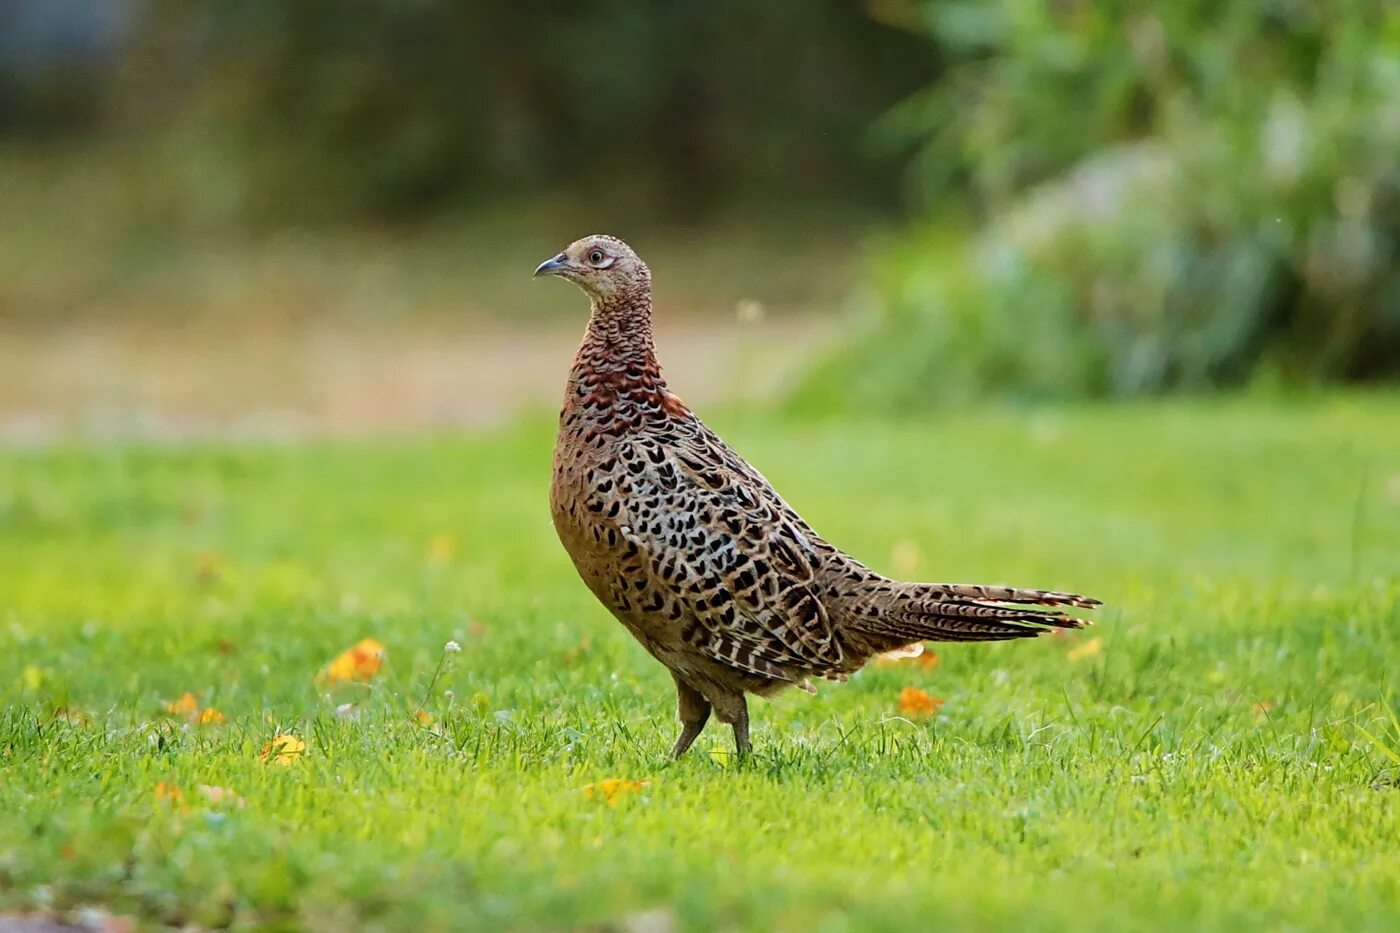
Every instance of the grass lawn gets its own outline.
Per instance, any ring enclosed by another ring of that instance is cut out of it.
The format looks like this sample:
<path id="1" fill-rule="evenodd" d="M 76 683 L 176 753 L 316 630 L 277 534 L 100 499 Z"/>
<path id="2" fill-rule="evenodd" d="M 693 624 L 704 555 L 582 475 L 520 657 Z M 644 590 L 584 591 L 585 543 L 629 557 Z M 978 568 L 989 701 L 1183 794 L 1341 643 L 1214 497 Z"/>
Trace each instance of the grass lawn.
<path id="1" fill-rule="evenodd" d="M 545 495 L 552 424 L 543 417 L 493 436 L 347 444 L 84 448 L 0 455 L 0 910 L 97 905 L 155 923 L 411 928 L 708 927 L 842 930 L 911 927 L 1394 929 L 1400 922 L 1400 578 L 1400 395 L 1332 395 L 1301 401 L 1234 401 L 943 415 L 921 423 L 793 423 L 747 414 L 711 419 L 824 534 L 876 567 L 917 577 L 1069 588 L 1107 601 L 1096 630 L 1026 643 L 939 646 L 936 667 L 910 662 L 869 669 L 845 684 L 753 703 L 756 756 L 732 762 L 729 730 L 713 724 L 686 761 L 664 759 L 675 731 L 671 679 L 593 600 L 574 575 L 550 528 Z M 362 637 L 381 641 L 388 657 L 370 685 L 318 683 L 317 672 Z M 935 717 L 902 719 L 896 697 L 912 685 L 946 701 Z M 186 691 L 229 721 L 198 726 L 162 709 Z M 306 743 L 286 766 L 258 756 L 279 730 Z M 604 801 L 583 788 L 610 777 L 649 783 Z M 432 724 L 411 721 L 450 640 L 460 642 L 424 704 Z M 216 802 L 199 785 L 228 789 Z"/>

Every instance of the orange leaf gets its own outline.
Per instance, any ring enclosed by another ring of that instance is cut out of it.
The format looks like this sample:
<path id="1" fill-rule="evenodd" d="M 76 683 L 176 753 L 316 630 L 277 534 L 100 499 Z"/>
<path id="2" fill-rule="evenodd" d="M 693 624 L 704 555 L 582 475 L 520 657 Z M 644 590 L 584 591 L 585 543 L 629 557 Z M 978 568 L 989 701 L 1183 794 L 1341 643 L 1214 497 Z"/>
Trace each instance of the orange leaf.
<path id="1" fill-rule="evenodd" d="M 925 691 L 917 687 L 910 686 L 903 689 L 898 697 L 898 707 L 901 713 L 907 716 L 924 717 L 936 715 L 945 701 L 941 698 L 933 697 Z"/>
<path id="2" fill-rule="evenodd" d="M 1095 637 L 1069 650 L 1066 656 L 1071 661 L 1076 661 L 1101 654 L 1102 650 L 1102 639 L 1099 637 Z"/>
<path id="3" fill-rule="evenodd" d="M 305 749 L 305 743 L 292 733 L 283 733 L 275 736 L 262 750 L 259 757 L 264 761 L 271 761 L 284 766 L 289 766 L 300 758 Z"/>
<path id="4" fill-rule="evenodd" d="M 323 672 L 323 678 L 328 682 L 334 684 L 354 681 L 365 682 L 372 680 L 379 671 L 385 652 L 384 646 L 373 638 L 365 638 L 342 653 L 329 663 Z"/>
<path id="5" fill-rule="evenodd" d="M 194 694 L 186 691 L 179 699 L 165 703 L 164 708 L 166 712 L 188 718 L 198 714 L 198 703 Z"/>
<path id="6" fill-rule="evenodd" d="M 419 708 L 412 716 L 413 721 L 424 728 L 430 728 L 434 723 L 434 717 L 428 711 Z"/>
<path id="7" fill-rule="evenodd" d="M 227 723 L 228 719 L 222 712 L 213 707 L 209 707 L 199 713 L 196 720 L 199 725 L 214 725 Z"/>
<path id="8" fill-rule="evenodd" d="M 598 782 L 588 784 L 583 787 L 583 793 L 587 799 L 603 800 L 610 805 L 614 805 L 619 797 L 636 792 L 650 785 L 650 782 L 616 778 L 609 778 Z"/>
<path id="9" fill-rule="evenodd" d="M 184 798 L 183 792 L 174 784 L 162 781 L 156 785 L 155 792 L 155 797 L 158 802 L 169 802 L 173 804 L 178 804 L 182 802 Z"/>
<path id="10" fill-rule="evenodd" d="M 1263 716 L 1267 715 L 1268 711 L 1276 707 L 1277 703 L 1267 700 L 1261 700 L 1253 704 L 1252 711 L 1257 715 Z"/>
<path id="11" fill-rule="evenodd" d="M 939 653 L 932 651 L 925 651 L 916 661 L 917 665 L 922 669 L 927 670 L 931 670 L 937 667 L 940 661 Z"/>

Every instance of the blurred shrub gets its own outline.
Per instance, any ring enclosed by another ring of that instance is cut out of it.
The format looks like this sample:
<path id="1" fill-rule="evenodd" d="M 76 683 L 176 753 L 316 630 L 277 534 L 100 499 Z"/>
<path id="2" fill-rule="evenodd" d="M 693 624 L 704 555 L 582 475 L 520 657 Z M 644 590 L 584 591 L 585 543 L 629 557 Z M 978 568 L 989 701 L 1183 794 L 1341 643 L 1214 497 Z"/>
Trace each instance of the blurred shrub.
<path id="1" fill-rule="evenodd" d="M 847 196 L 850 192 L 889 203 L 898 195 L 898 170 L 864 145 L 871 119 L 927 80 L 926 41 L 873 22 L 856 6 L 836 0 L 610 2 L 568 5 L 540 0 L 362 0 L 148 0 L 111 96 L 113 126 L 166 130 L 161 146 L 229 189 L 225 202 L 253 220 L 306 222 L 410 217 L 520 193 L 563 193 L 587 203 L 627 201 L 670 210 L 681 219 L 745 194 Z"/>
<path id="2" fill-rule="evenodd" d="M 956 62 L 949 76 L 898 110 L 885 128 L 919 141 L 919 173 L 933 214 L 946 214 L 960 185 L 974 194 L 965 206 L 980 228 L 970 247 L 928 232 L 947 228 L 945 219 L 886 247 L 875 271 L 874 315 L 855 347 L 845 349 L 812 382 L 848 382 L 847 397 L 873 404 L 915 404 L 988 392 L 1028 396 L 1143 393 L 1231 384 L 1266 377 L 1301 381 L 1368 378 L 1400 374 L 1400 26 L 1400 9 L 1376 0 L 1296 3 L 1243 0 L 1162 4 L 1150 10 L 1129 2 L 1044 4 L 989 0 L 897 7 L 907 23 L 927 30 Z"/>

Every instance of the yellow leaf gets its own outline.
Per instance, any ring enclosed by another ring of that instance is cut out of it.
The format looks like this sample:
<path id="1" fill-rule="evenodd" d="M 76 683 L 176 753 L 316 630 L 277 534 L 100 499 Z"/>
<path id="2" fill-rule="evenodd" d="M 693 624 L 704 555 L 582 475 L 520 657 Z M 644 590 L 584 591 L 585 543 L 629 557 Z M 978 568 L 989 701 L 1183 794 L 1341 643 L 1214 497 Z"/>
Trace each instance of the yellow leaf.
<path id="1" fill-rule="evenodd" d="M 454 557 L 457 551 L 457 538 L 449 532 L 438 532 L 429 537 L 425 545 L 425 556 L 428 561 L 439 564 L 446 563 Z"/>
<path id="2" fill-rule="evenodd" d="M 164 704 L 165 711 L 175 715 L 191 718 L 198 714 L 198 703 L 194 694 L 187 691 L 178 699 Z"/>
<path id="3" fill-rule="evenodd" d="M 713 747 L 709 753 L 709 757 L 720 766 L 725 768 L 729 767 L 733 760 L 735 755 L 734 751 L 730 749 L 721 747 Z"/>
<path id="4" fill-rule="evenodd" d="M 650 785 L 650 782 L 616 778 L 609 778 L 598 782 L 585 785 L 583 791 L 586 798 L 596 800 L 602 800 L 611 805 L 615 805 L 618 798 L 638 791 Z"/>
<path id="5" fill-rule="evenodd" d="M 284 766 L 289 766 L 300 758 L 305 749 L 305 743 L 292 733 L 283 733 L 274 737 L 262 750 L 259 757 L 264 761 L 271 761 Z"/>
<path id="6" fill-rule="evenodd" d="M 936 715 L 945 701 L 941 698 L 933 697 L 925 691 L 917 687 L 910 686 L 903 689 L 898 697 L 898 707 L 901 713 L 907 716 L 924 717 Z"/>
<path id="7" fill-rule="evenodd" d="M 23 671 L 23 680 L 26 691 L 33 692 L 38 690 L 42 684 L 44 677 L 43 671 L 38 667 L 32 664 L 26 666 Z"/>
<path id="8" fill-rule="evenodd" d="M 1076 661 L 1101 654 L 1102 650 L 1102 639 L 1099 637 L 1095 637 L 1069 650 L 1066 657 L 1071 661 Z"/>
<path id="9" fill-rule="evenodd" d="M 355 681 L 367 682 L 373 679 L 379 671 L 385 652 L 384 646 L 373 638 L 365 638 L 339 655 L 327 665 L 322 675 L 327 682 L 333 684 Z"/>
<path id="10" fill-rule="evenodd" d="M 434 723 L 434 716 L 423 709 L 418 709 L 412 716 L 413 721 L 424 728 L 430 728 Z"/>
<path id="11" fill-rule="evenodd" d="M 220 711 L 213 707 L 209 707 L 199 713 L 196 720 L 199 725 L 212 725 L 223 724 L 228 721 L 226 716 Z"/>

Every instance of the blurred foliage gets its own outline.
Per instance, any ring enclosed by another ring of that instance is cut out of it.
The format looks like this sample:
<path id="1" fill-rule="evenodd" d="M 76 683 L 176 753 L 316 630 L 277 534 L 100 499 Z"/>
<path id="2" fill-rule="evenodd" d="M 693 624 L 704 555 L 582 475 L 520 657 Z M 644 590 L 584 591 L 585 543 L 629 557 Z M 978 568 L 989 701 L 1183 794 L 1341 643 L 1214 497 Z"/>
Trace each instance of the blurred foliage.
<path id="1" fill-rule="evenodd" d="M 816 375 L 808 401 L 917 405 L 989 392 L 1027 396 L 1146 393 L 1266 380 L 1365 379 L 1400 373 L 1400 39 L 1400 8 L 1377 0 L 1295 3 L 1248 0 L 1142 5 L 1129 2 L 1040 4 L 1001 0 L 894 5 L 884 12 L 933 37 L 953 64 L 947 76 L 891 114 L 884 130 L 919 143 L 918 176 L 935 219 L 882 250 L 874 276 L 874 315 L 862 338 Z M 948 208 L 960 190 L 973 193 L 963 205 L 980 230 L 971 240 L 949 233 Z M 845 383 L 840 399 L 820 386 Z"/>
<path id="2" fill-rule="evenodd" d="M 567 191 L 588 203 L 627 201 L 683 219 L 699 216 L 719 202 L 757 194 L 894 202 L 901 177 L 892 156 L 869 147 L 870 121 L 927 79 L 927 42 L 871 20 L 858 6 L 833 0 L 610 2 L 594 4 L 433 0 L 145 0 L 108 89 L 102 131 L 141 139 L 148 159 L 168 158 L 174 178 L 198 174 L 196 208 L 214 218 L 301 223 L 414 218 L 527 193 Z"/>

